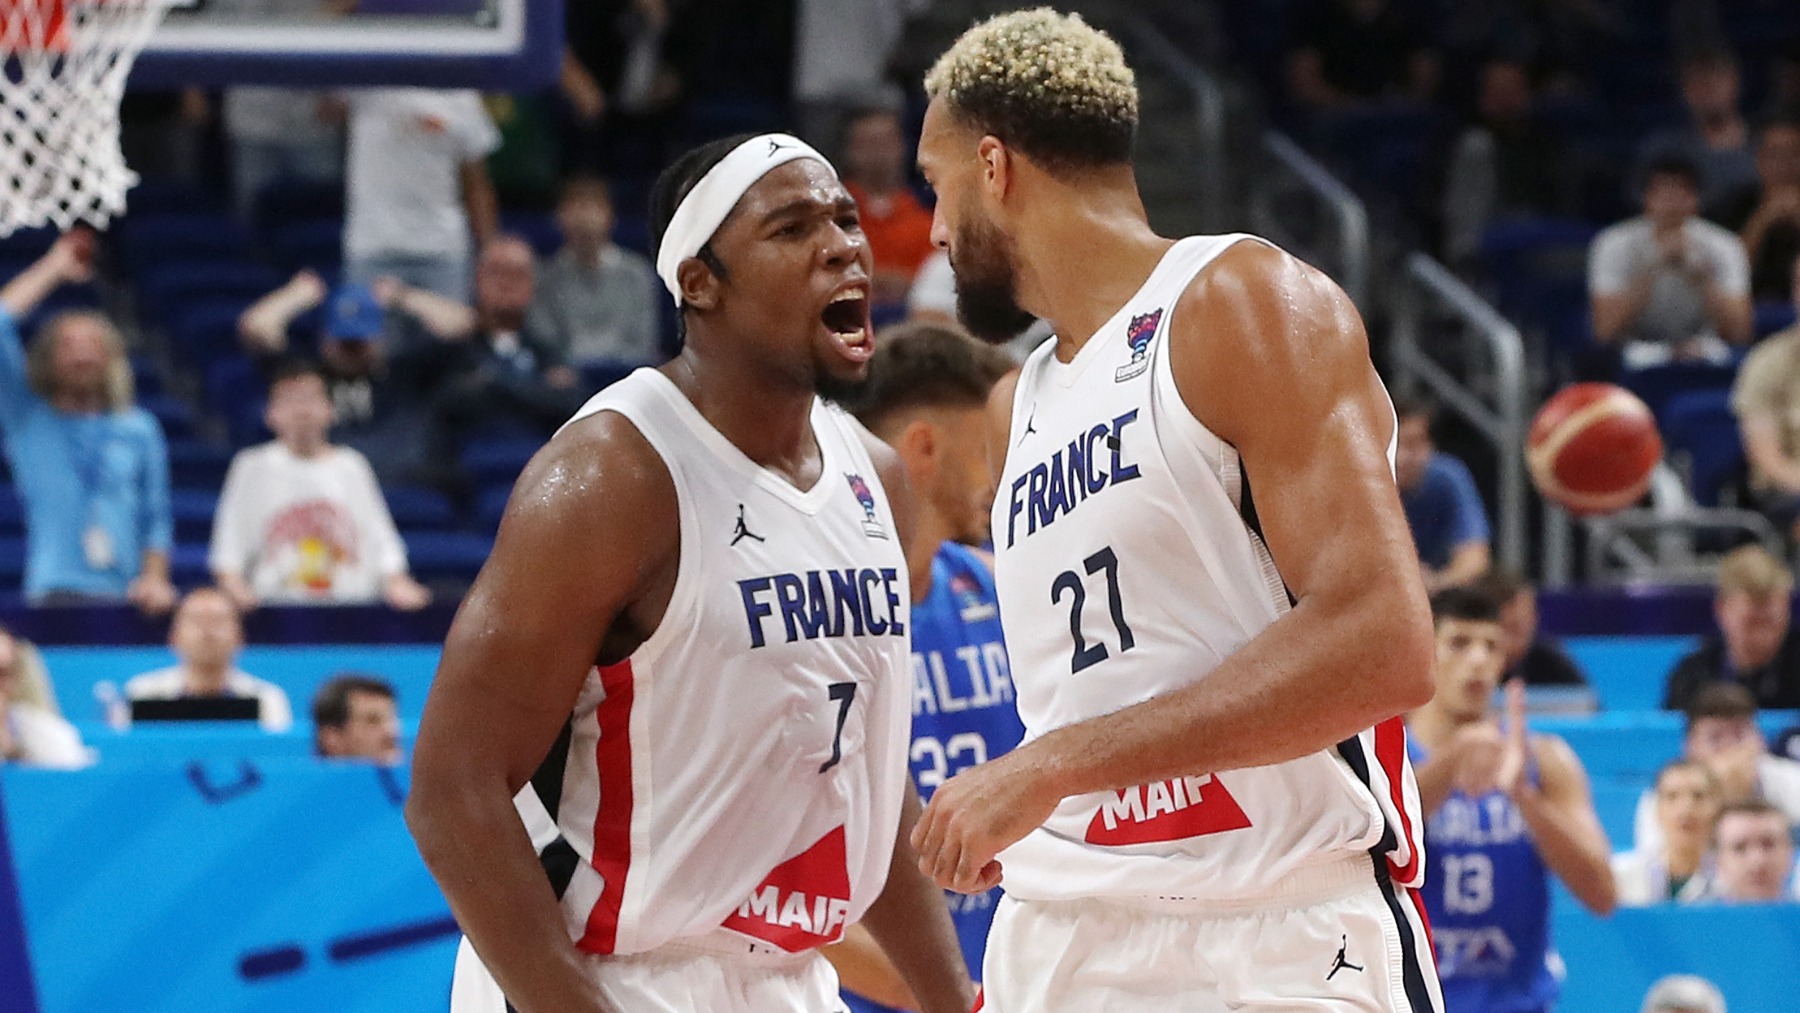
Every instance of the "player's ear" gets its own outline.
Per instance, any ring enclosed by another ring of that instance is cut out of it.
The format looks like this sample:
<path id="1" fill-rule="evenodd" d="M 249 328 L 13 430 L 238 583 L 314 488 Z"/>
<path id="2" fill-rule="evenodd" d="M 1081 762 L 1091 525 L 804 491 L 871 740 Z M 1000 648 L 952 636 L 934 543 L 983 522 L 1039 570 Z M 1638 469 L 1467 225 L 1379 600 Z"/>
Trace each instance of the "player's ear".
<path id="1" fill-rule="evenodd" d="M 683 304 L 702 310 L 712 310 L 718 305 L 720 280 L 710 266 L 700 257 L 689 257 L 677 267 L 677 278 L 681 289 Z"/>
<path id="2" fill-rule="evenodd" d="M 978 143 L 977 152 L 983 166 L 983 185 L 994 199 L 1002 199 L 1010 188 L 1015 167 L 1012 153 L 1002 141 L 993 135 L 984 135 Z"/>
<path id="3" fill-rule="evenodd" d="M 892 442 L 892 446 L 901 458 L 916 487 L 936 470 L 938 457 L 942 450 L 936 429 L 926 419 L 914 418 L 902 429 Z"/>

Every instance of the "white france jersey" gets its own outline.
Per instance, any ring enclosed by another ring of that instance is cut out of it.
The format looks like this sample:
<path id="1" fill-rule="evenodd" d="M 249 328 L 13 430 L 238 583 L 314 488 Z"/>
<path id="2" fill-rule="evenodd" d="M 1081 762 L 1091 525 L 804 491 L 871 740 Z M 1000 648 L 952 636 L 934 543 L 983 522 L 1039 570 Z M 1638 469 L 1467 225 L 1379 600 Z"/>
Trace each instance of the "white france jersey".
<path id="1" fill-rule="evenodd" d="M 1174 244 L 1135 295 L 1066 364 L 1056 360 L 1054 339 L 1035 350 L 1023 366 L 1014 401 L 1009 447 L 992 518 L 1001 616 L 1027 739 L 1181 689 L 1199 681 L 1291 608 L 1288 593 L 1262 538 L 1236 450 L 1200 424 L 1178 394 L 1167 348 L 1176 304 L 1195 276 L 1231 245 L 1254 236 L 1195 236 Z M 1299 869 L 1372 850 L 1386 860 L 1376 863 L 1402 887 L 1421 882 L 1419 803 L 1398 716 L 1333 748 L 1278 765 L 1223 772 L 1198 771 L 1174 780 L 1066 798 L 1046 823 L 1001 854 L 1008 894 L 1033 901 L 1099 896 L 1253 900 Z M 1184 347 L 1183 355 L 1204 355 L 1205 340 Z M 1282 406 L 1269 405 L 1270 420 L 1279 424 Z"/>
<path id="2" fill-rule="evenodd" d="M 806 492 L 750 460 L 711 425 L 661 372 L 643 368 L 592 398 L 574 419 L 610 410 L 630 421 L 666 462 L 677 494 L 680 531 L 679 575 L 658 629 L 628 659 L 590 672 L 564 734 L 515 802 L 560 899 L 571 937 L 587 952 L 626 954 L 651 950 L 673 940 L 777 959 L 835 940 L 867 909 L 884 885 L 898 827 L 910 730 L 909 579 L 889 504 L 855 422 L 838 408 L 815 402 L 810 418 L 823 461 L 819 480 Z"/>

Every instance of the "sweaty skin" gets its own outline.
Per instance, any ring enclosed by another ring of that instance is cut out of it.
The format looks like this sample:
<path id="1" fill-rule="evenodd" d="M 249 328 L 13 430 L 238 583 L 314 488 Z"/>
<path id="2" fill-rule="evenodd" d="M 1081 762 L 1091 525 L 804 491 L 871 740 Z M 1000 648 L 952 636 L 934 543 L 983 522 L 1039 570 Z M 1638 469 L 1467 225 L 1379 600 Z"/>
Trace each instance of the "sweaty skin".
<path id="1" fill-rule="evenodd" d="M 614 413 L 601 413 L 565 428 L 537 455 L 518 482 L 490 558 L 457 615 L 421 723 L 406 819 L 467 937 L 519 1013 L 618 1013 L 600 995 L 584 955 L 569 940 L 560 909 L 511 801 L 549 750 L 591 666 L 624 659 L 657 629 L 671 597 L 681 549 L 675 486 L 665 463 L 633 425 Z M 803 159 L 775 169 L 751 188 L 713 238 L 714 251 L 730 272 L 722 279 L 697 258 L 680 268 L 689 332 L 683 354 L 661 368 L 704 417 L 749 458 L 803 489 L 825 478 L 809 414 L 818 383 L 859 379 L 867 360 L 834 338 L 819 317 L 830 298 L 850 285 L 867 285 L 870 259 L 851 200 L 826 168 Z M 906 805 L 887 886 L 865 919 L 930 1013 L 965 1013 L 972 1000 L 952 928 L 938 892 L 914 868 L 901 842 L 919 806 L 914 796 Z M 903 533 L 910 524 L 904 476 L 891 451 L 870 439 L 871 452 Z"/>
<path id="2" fill-rule="evenodd" d="M 1371 363 L 1362 324 L 1348 298 L 1320 272 L 1271 247 L 1246 241 L 1230 248 L 1193 280 L 1171 314 L 1168 344 L 1177 390 L 1198 421 L 1237 449 L 1255 489 L 1267 545 L 1297 604 L 1198 683 L 1108 715 L 1050 731 L 1004 757 L 962 773 L 939 788 L 912 835 L 923 869 L 945 888 L 977 893 L 1000 881 L 997 853 L 1041 824 L 1064 797 L 1186 775 L 1277 763 L 1319 751 L 1430 698 L 1433 642 L 1424 589 L 1386 454 L 1395 427 L 1391 406 Z M 1015 287 L 1018 304 L 1055 325 L 1058 359 L 1067 363 L 1138 288 L 1171 244 L 1148 227 L 1128 164 L 1059 176 L 961 122 L 937 99 L 928 110 L 918 159 L 939 194 L 933 238 L 955 256 L 956 219 L 974 205 L 1010 237 L 1017 254 Z M 1012 384 L 995 391 L 990 443 L 998 448 L 1010 426 Z"/>

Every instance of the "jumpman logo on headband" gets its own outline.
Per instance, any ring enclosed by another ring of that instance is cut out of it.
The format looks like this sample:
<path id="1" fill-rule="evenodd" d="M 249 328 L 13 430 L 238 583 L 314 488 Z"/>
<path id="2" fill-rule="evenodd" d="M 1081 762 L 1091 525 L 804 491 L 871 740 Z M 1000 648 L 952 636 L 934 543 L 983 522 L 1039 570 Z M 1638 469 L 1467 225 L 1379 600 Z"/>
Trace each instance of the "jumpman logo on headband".
<path id="1" fill-rule="evenodd" d="M 778 140 L 771 138 L 769 141 L 768 156 L 772 157 L 777 151 L 785 149 L 792 146 L 779 142 Z"/>

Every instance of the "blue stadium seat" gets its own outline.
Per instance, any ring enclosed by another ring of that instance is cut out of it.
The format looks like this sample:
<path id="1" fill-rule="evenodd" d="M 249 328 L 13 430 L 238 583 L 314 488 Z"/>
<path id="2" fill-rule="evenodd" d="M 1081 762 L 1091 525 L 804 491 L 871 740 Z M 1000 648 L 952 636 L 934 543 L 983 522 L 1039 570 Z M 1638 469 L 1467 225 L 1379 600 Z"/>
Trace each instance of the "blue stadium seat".
<path id="1" fill-rule="evenodd" d="M 451 532 L 410 532 L 403 536 L 407 548 L 409 567 L 415 577 L 426 581 L 440 579 L 471 580 L 480 569 L 492 548 L 492 540 L 485 535 Z"/>
<path id="2" fill-rule="evenodd" d="M 1673 363 L 1640 370 L 1627 371 L 1622 377 L 1621 383 L 1644 401 L 1659 420 L 1663 419 L 1668 404 L 1672 398 L 1683 393 L 1699 391 L 1728 391 L 1736 374 L 1736 365 L 1718 365 L 1703 363 Z"/>
<path id="3" fill-rule="evenodd" d="M 343 226 L 341 220 L 301 220 L 282 224 L 272 231 L 269 243 L 272 259 L 284 269 L 291 272 L 307 267 L 327 277 L 338 275 L 341 266 Z"/>
<path id="4" fill-rule="evenodd" d="M 461 463 L 464 474 L 475 487 L 482 488 L 514 482 L 528 461 L 544 443 L 543 438 L 522 436 L 471 439 L 462 450 Z"/>
<path id="5" fill-rule="evenodd" d="M 287 223 L 308 220 L 328 220 L 341 223 L 345 215 L 344 186 L 341 182 L 305 182 L 288 179 L 276 179 L 257 196 L 255 215 L 260 228 L 271 231 Z"/>
<path id="6" fill-rule="evenodd" d="M 1670 449 L 1687 455 L 1691 463 L 1691 491 L 1697 503 L 1706 506 L 1718 505 L 1721 491 L 1735 483 L 1744 470 L 1746 462 L 1736 418 L 1730 409 L 1730 390 L 1713 389 L 1681 392 L 1670 396 L 1664 407 L 1661 428 Z"/>
<path id="7" fill-rule="evenodd" d="M 166 394 L 153 394 L 137 398 L 139 406 L 156 417 L 167 439 L 181 439 L 196 436 L 196 421 L 194 409 L 185 400 Z"/>
<path id="8" fill-rule="evenodd" d="M 0 537 L 0 586 L 15 588 L 21 584 L 25 568 L 26 544 L 23 537 Z"/>
<path id="9" fill-rule="evenodd" d="M 1754 332 L 1757 340 L 1796 324 L 1796 308 L 1792 302 L 1784 301 L 1766 301 L 1755 304 Z"/>
<path id="10" fill-rule="evenodd" d="M 17 537 L 24 535 L 25 525 L 24 507 L 16 489 L 10 484 L 0 485 L 0 537 Z"/>
<path id="11" fill-rule="evenodd" d="M 382 490 L 396 527 L 407 533 L 450 530 L 456 526 L 457 516 L 454 507 L 444 494 L 428 487 L 404 485 L 389 485 Z"/>
<path id="12" fill-rule="evenodd" d="M 129 192 L 128 199 L 131 214 L 136 218 L 155 216 L 206 214 L 216 215 L 224 209 L 223 194 L 215 187 L 210 187 L 195 181 L 173 177 L 144 176 Z"/>
<path id="13" fill-rule="evenodd" d="M 221 486 L 232 456 L 231 449 L 219 447 L 210 442 L 196 439 L 182 439 L 169 441 L 171 484 L 175 486 L 217 489 Z"/>
<path id="14" fill-rule="evenodd" d="M 170 555 L 170 580 L 179 587 L 188 588 L 212 583 L 212 575 L 207 563 L 208 546 L 204 543 L 178 543 L 173 546 Z"/>
<path id="15" fill-rule="evenodd" d="M 561 230 L 553 216 L 538 214 L 502 214 L 500 222 L 502 231 L 519 235 L 531 245 L 539 257 L 550 257 L 561 247 L 563 240 Z"/>
<path id="16" fill-rule="evenodd" d="M 155 358 L 142 354 L 134 354 L 129 357 L 133 373 L 135 390 L 140 397 L 157 395 L 163 392 L 161 369 Z"/>
<path id="17" fill-rule="evenodd" d="M 128 271 L 137 271 L 154 265 L 183 260 L 206 259 L 231 262 L 247 262 L 254 254 L 253 238 L 247 228 L 222 212 L 134 215 L 122 222 L 120 250 L 123 262 Z"/>
<path id="18" fill-rule="evenodd" d="M 213 301 L 209 299 L 188 306 L 176 312 L 169 330 L 172 351 L 185 363 L 201 366 L 235 354 L 241 346 L 238 331 L 238 320 L 247 304 L 235 301 Z"/>
<path id="19" fill-rule="evenodd" d="M 138 272 L 142 309 L 153 322 L 166 325 L 172 323 L 181 313 L 201 304 L 217 306 L 233 305 L 240 311 L 287 280 L 280 272 L 261 265 L 236 261 L 187 260 L 161 263 Z"/>
<path id="20" fill-rule="evenodd" d="M 216 489 L 196 488 L 176 488 L 171 491 L 170 502 L 177 541 L 204 543 L 209 542 L 220 495 Z"/>

